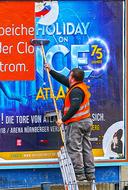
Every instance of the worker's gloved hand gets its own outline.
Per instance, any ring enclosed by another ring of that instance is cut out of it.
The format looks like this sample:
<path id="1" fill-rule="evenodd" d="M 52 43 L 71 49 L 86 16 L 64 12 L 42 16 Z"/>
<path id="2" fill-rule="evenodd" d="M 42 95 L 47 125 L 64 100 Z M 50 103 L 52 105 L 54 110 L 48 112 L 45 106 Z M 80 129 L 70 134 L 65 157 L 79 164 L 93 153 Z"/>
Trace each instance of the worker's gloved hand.
<path id="1" fill-rule="evenodd" d="M 51 70 L 50 65 L 48 64 L 46 64 L 44 65 L 46 69 L 50 72 Z"/>
<path id="2" fill-rule="evenodd" d="M 63 123 L 64 122 L 60 119 L 58 119 L 56 123 L 57 123 L 57 126 L 61 127 L 61 126 Z"/>

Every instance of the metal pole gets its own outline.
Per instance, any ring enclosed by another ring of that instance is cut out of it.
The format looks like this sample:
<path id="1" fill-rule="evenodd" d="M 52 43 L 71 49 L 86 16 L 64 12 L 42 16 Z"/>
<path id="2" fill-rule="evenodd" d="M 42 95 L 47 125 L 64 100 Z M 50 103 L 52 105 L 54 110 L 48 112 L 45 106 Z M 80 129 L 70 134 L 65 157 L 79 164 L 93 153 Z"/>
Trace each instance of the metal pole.
<path id="1" fill-rule="evenodd" d="M 55 109 L 56 115 L 57 115 L 57 119 L 60 119 L 59 112 L 57 106 L 57 104 L 55 98 L 52 84 L 50 76 L 48 69 L 46 69 L 48 77 L 48 79 L 50 87 L 53 97 L 53 101 Z M 41 45 L 42 53 L 44 58 L 44 62 L 47 63 L 46 57 L 43 45 Z M 60 129 L 61 137 L 64 144 L 64 138 L 61 126 Z"/>

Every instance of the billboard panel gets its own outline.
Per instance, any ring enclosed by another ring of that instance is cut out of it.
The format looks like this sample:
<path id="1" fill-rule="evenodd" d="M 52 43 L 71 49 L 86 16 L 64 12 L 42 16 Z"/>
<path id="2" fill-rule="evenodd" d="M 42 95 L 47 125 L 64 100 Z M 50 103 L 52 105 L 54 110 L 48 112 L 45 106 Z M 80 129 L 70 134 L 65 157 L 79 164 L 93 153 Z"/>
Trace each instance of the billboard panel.
<path id="1" fill-rule="evenodd" d="M 0 67 L 1 77 L 0 85 L 1 89 L 0 94 L 0 136 L 0 164 L 4 166 L 7 162 L 10 165 L 14 164 L 19 165 L 23 162 L 31 165 L 41 163 L 46 159 L 48 163 L 52 161 L 57 161 L 57 153 L 62 144 L 59 129 L 56 124 L 56 116 L 54 108 L 52 95 L 49 85 L 47 74 L 44 68 L 44 62 L 40 46 L 34 47 L 30 44 L 31 39 L 48 39 L 50 42 L 45 47 L 47 62 L 50 64 L 51 68 L 68 77 L 70 70 L 76 67 L 82 68 L 85 72 L 85 76 L 84 80 L 87 84 L 91 93 L 91 115 L 93 120 L 92 133 L 91 139 L 95 158 L 97 164 L 114 163 L 121 164 L 127 162 L 127 153 L 126 149 L 127 139 L 125 135 L 127 131 L 126 120 L 126 81 L 124 80 L 126 72 L 125 57 L 125 30 L 124 26 L 125 18 L 125 1 L 119 1 L 63 1 L 27 2 L 16 1 L 4 2 L 0 2 L 0 17 L 2 21 L 0 25 L 0 36 L 2 37 L 0 43 Z M 59 110 L 61 110 L 67 89 L 52 78 L 52 82 L 57 104 Z M 12 19 L 8 19 L 10 12 L 13 13 Z"/>

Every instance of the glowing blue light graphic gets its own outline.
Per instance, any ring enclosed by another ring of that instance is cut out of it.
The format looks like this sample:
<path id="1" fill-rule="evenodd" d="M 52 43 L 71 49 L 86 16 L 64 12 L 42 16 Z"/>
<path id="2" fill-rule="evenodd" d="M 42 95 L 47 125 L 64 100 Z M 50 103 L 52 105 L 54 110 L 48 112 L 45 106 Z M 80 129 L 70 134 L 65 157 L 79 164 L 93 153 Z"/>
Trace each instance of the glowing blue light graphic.
<path id="1" fill-rule="evenodd" d="M 110 58 L 110 53 L 107 43 L 102 39 L 98 37 L 96 38 L 89 38 L 89 39 L 86 44 L 92 44 L 92 43 L 97 41 L 99 43 L 103 46 L 104 46 L 106 51 L 106 55 L 105 58 L 106 56 L 106 61 L 104 62 L 102 67 L 100 68 L 93 68 L 92 66 L 88 65 L 87 68 L 94 71 L 95 69 L 96 72 L 100 72 L 101 70 L 105 70 L 108 62 Z"/>

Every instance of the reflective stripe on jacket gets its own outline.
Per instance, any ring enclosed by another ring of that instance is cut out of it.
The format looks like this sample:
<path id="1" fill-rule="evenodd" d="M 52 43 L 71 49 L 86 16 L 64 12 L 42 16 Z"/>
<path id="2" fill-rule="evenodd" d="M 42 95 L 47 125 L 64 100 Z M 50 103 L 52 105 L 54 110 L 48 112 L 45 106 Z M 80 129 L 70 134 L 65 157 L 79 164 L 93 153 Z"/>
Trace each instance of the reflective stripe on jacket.
<path id="1" fill-rule="evenodd" d="M 69 96 L 71 92 L 74 88 L 79 88 L 83 91 L 85 96 L 84 95 L 84 99 L 80 106 L 79 110 L 68 120 L 64 122 L 66 124 L 77 121 L 90 117 L 90 104 L 89 100 L 91 95 L 89 91 L 88 90 L 88 86 L 83 82 L 79 83 L 78 83 L 75 85 L 70 89 L 69 90 L 66 95 L 65 99 L 64 110 L 64 114 L 65 116 L 68 111 L 70 107 L 70 101 Z"/>

